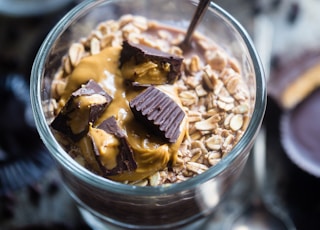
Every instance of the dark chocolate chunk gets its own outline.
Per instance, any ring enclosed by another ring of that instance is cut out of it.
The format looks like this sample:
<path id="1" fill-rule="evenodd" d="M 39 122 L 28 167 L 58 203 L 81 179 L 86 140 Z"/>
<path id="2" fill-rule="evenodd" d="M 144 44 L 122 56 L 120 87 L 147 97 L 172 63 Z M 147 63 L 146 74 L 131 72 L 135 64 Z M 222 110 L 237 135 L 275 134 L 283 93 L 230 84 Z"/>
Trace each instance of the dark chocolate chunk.
<path id="1" fill-rule="evenodd" d="M 162 82 L 161 84 L 169 83 L 169 84 L 173 83 L 180 77 L 181 73 L 181 67 L 183 58 L 167 53 L 166 53 L 154 48 L 140 44 L 136 44 L 128 41 L 123 41 L 123 48 L 121 52 L 120 61 L 120 68 L 126 63 L 132 60 L 133 58 L 136 65 L 150 61 L 157 64 L 160 69 L 164 69 L 167 63 L 171 66 L 168 72 L 166 82 Z"/>
<path id="2" fill-rule="evenodd" d="M 56 130 L 71 138 L 73 141 L 77 141 L 83 137 L 88 131 L 89 123 L 94 123 L 96 120 L 102 113 L 105 109 L 112 101 L 112 97 L 105 92 L 99 85 L 99 84 L 92 80 L 89 80 L 87 83 L 73 93 L 66 104 L 51 124 L 51 127 Z M 81 98 L 84 98 L 88 96 L 93 96 L 91 105 L 84 106 L 84 108 L 81 107 Z M 71 123 L 80 127 L 76 127 L 77 131 L 74 133 Z M 93 99 L 95 94 L 97 96 L 97 100 Z M 105 99 L 101 101 L 101 95 Z"/>
<path id="3" fill-rule="evenodd" d="M 118 138 L 125 138 L 125 134 L 122 129 L 118 126 L 117 122 L 114 116 L 112 116 L 102 122 L 97 128 L 104 130 L 104 131 L 117 137 Z"/>
<path id="4" fill-rule="evenodd" d="M 102 130 L 109 134 L 111 134 L 118 138 L 120 145 L 118 146 L 119 150 L 117 157 L 117 165 L 116 167 L 112 169 L 108 169 L 103 166 L 99 158 L 99 152 L 97 147 L 93 139 L 92 138 L 93 142 L 94 151 L 101 169 L 106 176 L 118 175 L 126 171 L 133 171 L 137 168 L 137 164 L 134 158 L 133 152 L 127 140 L 126 136 L 124 132 L 118 125 L 116 120 L 114 116 L 112 116 L 102 122 L 97 128 Z"/>
<path id="5" fill-rule="evenodd" d="M 149 128 L 155 133 L 166 140 L 172 143 L 176 142 L 181 132 L 180 125 L 185 116 L 184 112 L 178 104 L 167 95 L 163 92 L 156 88 L 150 85 L 147 89 L 130 101 L 129 105 L 136 119 L 140 120 Z"/>

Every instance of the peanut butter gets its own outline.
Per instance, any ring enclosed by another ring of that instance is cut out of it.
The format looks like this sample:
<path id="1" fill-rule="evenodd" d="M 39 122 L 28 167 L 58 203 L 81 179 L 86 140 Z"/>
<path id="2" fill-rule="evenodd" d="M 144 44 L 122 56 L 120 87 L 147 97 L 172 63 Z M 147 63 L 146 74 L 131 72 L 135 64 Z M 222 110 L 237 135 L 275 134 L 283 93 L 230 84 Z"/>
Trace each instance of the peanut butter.
<path id="1" fill-rule="evenodd" d="M 151 175 L 157 171 L 164 168 L 170 162 L 175 163 L 177 153 L 185 134 L 186 119 L 181 125 L 182 131 L 178 140 L 176 143 L 168 143 L 158 137 L 153 135 L 142 125 L 136 121 L 129 107 L 129 101 L 140 92 L 126 85 L 126 73 L 129 69 L 124 67 L 122 73 L 119 68 L 119 58 L 121 47 L 110 47 L 104 49 L 98 54 L 83 58 L 70 75 L 67 82 L 64 93 L 59 101 L 59 105 L 63 106 L 74 90 L 80 87 L 86 82 L 92 79 L 101 84 L 102 87 L 113 99 L 112 103 L 108 106 L 100 118 L 96 122 L 95 126 L 111 116 L 115 116 L 120 126 L 126 133 L 129 144 L 133 150 L 135 159 L 137 162 L 137 168 L 135 172 L 129 172 L 109 177 L 117 181 L 134 181 L 139 180 Z M 90 125 L 89 134 L 98 144 L 98 149 L 102 163 L 106 168 L 111 169 L 116 166 L 116 158 L 118 153 L 116 149 L 119 144 L 116 139 L 112 134 L 107 136 Z M 100 171 L 95 161 L 93 153 L 88 143 L 87 137 L 83 137 L 77 144 L 88 163 L 96 171 Z M 137 67 L 143 73 L 152 71 L 154 76 L 160 76 L 161 82 L 161 73 L 153 62 L 151 70 L 149 63 Z M 173 86 L 163 84 L 160 88 L 170 94 L 176 101 L 180 101 Z M 82 118 L 81 116 L 74 120 L 72 127 L 79 129 L 83 124 L 81 122 Z M 86 97 L 80 97 L 84 112 L 90 98 Z M 85 111 L 82 115 L 86 116 Z"/>

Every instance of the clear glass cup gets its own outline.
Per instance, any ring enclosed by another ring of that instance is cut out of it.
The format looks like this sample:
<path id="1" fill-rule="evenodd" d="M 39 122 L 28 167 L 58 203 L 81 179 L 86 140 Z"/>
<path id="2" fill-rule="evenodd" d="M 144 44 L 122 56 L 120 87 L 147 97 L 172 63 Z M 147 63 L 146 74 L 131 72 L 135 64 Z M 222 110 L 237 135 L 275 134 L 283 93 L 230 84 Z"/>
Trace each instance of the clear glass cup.
<path id="1" fill-rule="evenodd" d="M 201 222 L 204 217 L 213 211 L 243 169 L 264 115 L 266 104 L 266 87 L 261 64 L 249 36 L 245 30 L 232 16 L 215 4 L 211 3 L 207 12 L 197 28 L 198 31 L 214 40 L 234 56 L 240 63 L 246 81 L 249 85 L 253 106 L 251 120 L 243 136 L 230 153 L 216 165 L 205 172 L 189 180 L 169 186 L 142 187 L 118 183 L 101 177 L 92 173 L 73 160 L 63 149 L 56 140 L 48 125 L 52 115 L 50 111 L 51 106 L 49 102 L 52 82 L 55 73 L 61 63 L 61 57 L 65 55 L 71 43 L 79 40 L 80 37 L 85 36 L 101 21 L 109 19 L 118 19 L 121 15 L 130 13 L 142 16 L 184 29 L 188 26 L 190 20 L 196 8 L 197 2 L 189 0 L 92 0 L 82 2 L 63 17 L 47 36 L 35 59 L 31 76 L 31 100 L 36 124 L 41 137 L 46 146 L 56 161 L 67 189 L 78 205 L 83 217 L 91 227 L 98 229 L 128 228 L 145 229 L 160 229 L 187 228 Z"/>

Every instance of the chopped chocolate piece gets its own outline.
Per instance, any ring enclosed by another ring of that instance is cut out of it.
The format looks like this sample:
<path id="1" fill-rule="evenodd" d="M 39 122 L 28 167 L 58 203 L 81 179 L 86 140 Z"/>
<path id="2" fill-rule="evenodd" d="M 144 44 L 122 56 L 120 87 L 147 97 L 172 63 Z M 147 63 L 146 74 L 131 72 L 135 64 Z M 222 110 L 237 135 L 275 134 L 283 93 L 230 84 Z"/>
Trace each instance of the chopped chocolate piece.
<path id="1" fill-rule="evenodd" d="M 120 129 L 114 116 L 112 116 L 102 122 L 97 128 L 102 129 L 106 132 L 115 136 L 118 138 L 125 138 L 125 135 L 122 129 Z"/>
<path id="2" fill-rule="evenodd" d="M 156 88 L 150 85 L 147 89 L 130 101 L 129 105 L 136 119 L 140 120 L 157 134 L 172 143 L 176 142 L 180 134 L 180 125 L 185 116 L 184 112 L 178 104 L 167 95 L 163 92 Z"/>
<path id="3" fill-rule="evenodd" d="M 124 41 L 120 59 L 120 68 L 124 67 L 124 65 L 128 63 L 133 62 L 128 68 L 130 72 L 125 75 L 133 75 L 126 77 L 138 83 L 147 84 L 160 84 L 173 83 L 180 77 L 181 73 L 181 67 L 183 58 L 167 53 L 166 53 L 154 48 L 140 44 L 136 44 L 128 41 Z M 150 69 L 154 70 L 154 68 L 159 69 L 159 73 L 157 72 L 156 76 L 152 76 L 151 71 L 149 73 L 148 70 Z M 163 79 L 160 75 L 160 71 L 166 73 Z M 138 68 L 133 70 L 132 65 Z"/>
<path id="4" fill-rule="evenodd" d="M 113 169 L 109 169 L 104 166 L 99 158 L 101 157 L 101 153 L 100 153 L 93 137 L 94 136 L 90 136 L 93 142 L 93 148 L 99 164 L 102 170 L 106 176 L 110 176 L 120 174 L 126 171 L 133 171 L 138 167 L 134 158 L 133 152 L 126 138 L 126 136 L 122 129 L 118 125 L 116 120 L 114 116 L 112 116 L 102 122 L 97 128 L 102 130 L 107 133 L 115 136 L 119 141 L 118 152 L 116 156 L 117 165 Z M 108 154 L 112 154 L 112 151 L 108 151 Z"/>
<path id="5" fill-rule="evenodd" d="M 96 119 L 100 116 L 105 109 L 112 101 L 112 97 L 105 92 L 95 81 L 89 80 L 87 84 L 84 85 L 73 93 L 66 104 L 62 109 L 51 125 L 52 128 L 64 134 L 69 137 L 74 141 L 77 141 L 83 137 L 88 131 L 89 124 L 90 122 L 94 123 Z"/>

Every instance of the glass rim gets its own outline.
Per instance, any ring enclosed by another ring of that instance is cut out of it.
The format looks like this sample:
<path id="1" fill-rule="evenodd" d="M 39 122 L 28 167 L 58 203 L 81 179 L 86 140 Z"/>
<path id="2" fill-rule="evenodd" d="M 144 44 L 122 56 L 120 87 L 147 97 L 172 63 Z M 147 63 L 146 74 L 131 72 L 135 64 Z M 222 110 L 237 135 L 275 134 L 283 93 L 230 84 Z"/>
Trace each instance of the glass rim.
<path id="1" fill-rule="evenodd" d="M 76 177 L 96 187 L 117 193 L 126 194 L 151 196 L 163 194 L 170 194 L 186 190 L 190 190 L 222 173 L 237 157 L 242 151 L 248 147 L 244 143 L 250 142 L 256 135 L 262 122 L 266 107 L 266 84 L 262 64 L 249 35 L 242 25 L 232 16 L 226 11 L 211 1 L 209 8 L 219 16 L 231 24 L 234 29 L 238 32 L 245 44 L 252 62 L 255 76 L 256 91 L 255 94 L 255 102 L 250 121 L 242 137 L 229 153 L 217 164 L 201 174 L 182 182 L 177 183 L 167 186 L 163 185 L 159 186 L 143 186 L 130 185 L 113 181 L 95 174 L 91 172 L 71 158 L 71 157 L 60 145 L 56 140 L 48 125 L 42 108 L 41 97 L 41 85 L 44 72 L 44 65 L 48 55 L 54 42 L 70 23 L 70 19 L 102 3 L 106 3 L 109 1 L 101 0 L 87 0 L 79 4 L 69 11 L 51 30 L 43 42 L 35 58 L 32 68 L 30 82 L 30 95 L 32 108 L 35 121 L 40 137 L 49 151 L 51 155 Z"/>

